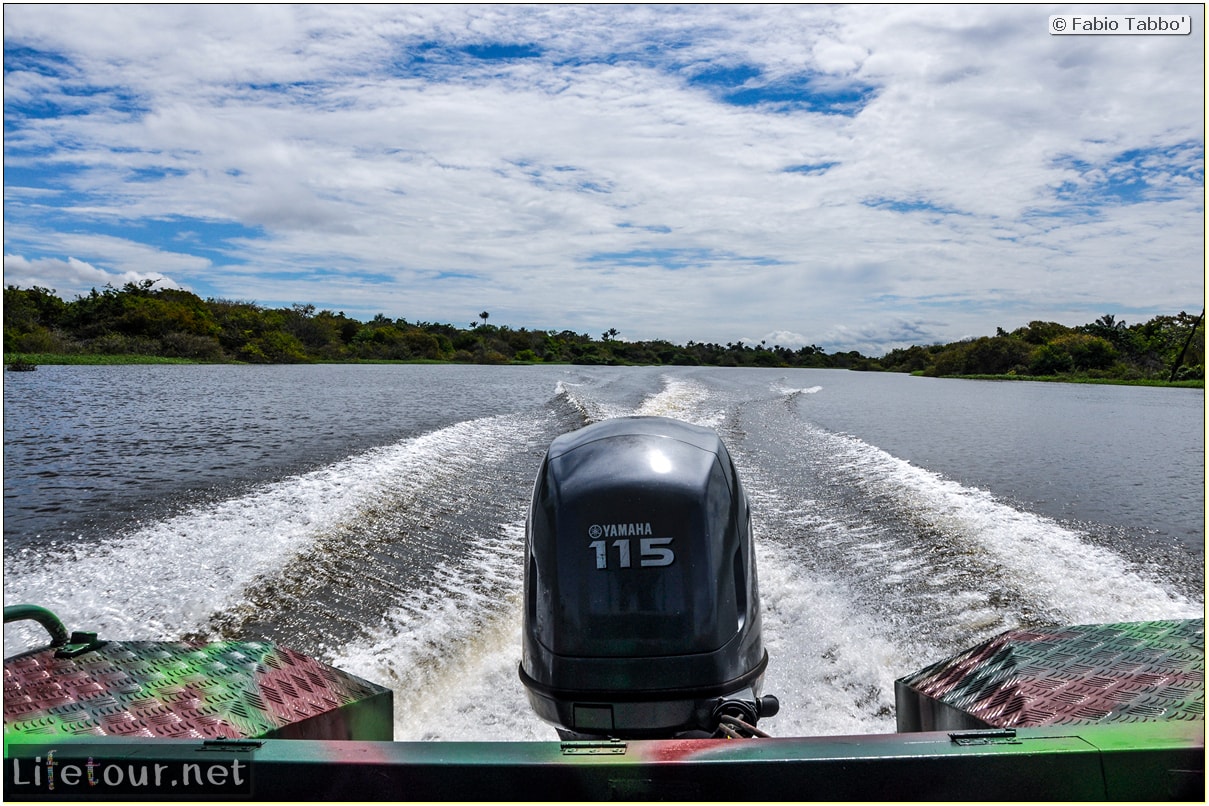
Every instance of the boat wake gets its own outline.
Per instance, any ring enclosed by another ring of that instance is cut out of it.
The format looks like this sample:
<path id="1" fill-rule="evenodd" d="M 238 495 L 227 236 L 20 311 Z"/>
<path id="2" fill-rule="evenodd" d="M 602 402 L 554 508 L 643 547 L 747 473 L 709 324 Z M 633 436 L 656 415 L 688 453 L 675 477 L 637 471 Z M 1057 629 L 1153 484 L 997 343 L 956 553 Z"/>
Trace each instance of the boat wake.
<path id="1" fill-rule="evenodd" d="M 381 611 L 376 598 L 391 595 L 413 569 L 399 566 L 390 547 L 414 549 L 409 557 L 418 570 L 438 557 L 459 554 L 457 511 L 469 507 L 467 477 L 482 478 L 483 470 L 542 449 L 541 423 L 519 416 L 500 416 L 458 423 L 309 472 L 263 485 L 245 495 L 201 507 L 120 535 L 100 547 L 64 545 L 53 555 L 23 549 L 8 557 L 5 592 L 9 601 L 35 602 L 69 616 L 71 623 L 116 640 L 176 640 L 182 636 L 287 638 L 298 647 L 294 627 L 308 640 L 326 640 L 315 623 L 269 623 L 312 593 L 344 596 L 332 615 L 344 635 L 365 608 Z M 42 639 L 34 628 L 5 631 L 6 656 Z M 353 591 L 368 589 L 369 601 L 347 601 Z M 511 501 L 510 518 L 525 504 L 521 494 Z M 86 572 L 87 584 L 65 585 L 62 580 L 79 578 Z M 424 520 L 445 526 L 424 529 Z"/>
<path id="2" fill-rule="evenodd" d="M 498 535 L 481 540 L 472 552 L 455 565 L 438 564 L 427 587 L 414 590 L 364 637 L 339 649 L 330 660 L 334 665 L 395 690 L 395 739 L 401 741 L 552 740 L 554 731 L 530 711 L 517 675 L 521 637 L 522 568 L 516 560 L 523 552 L 524 522 L 503 525 Z"/>
<path id="3" fill-rule="evenodd" d="M 717 388 L 697 374 L 665 372 L 596 377 L 568 372 L 545 405 L 527 411 L 464 420 L 133 529 L 100 544 L 15 549 L 6 555 L 6 600 L 42 604 L 61 614 L 73 628 L 96 630 L 106 639 L 178 640 L 185 635 L 275 640 L 395 690 L 395 738 L 402 740 L 550 740 L 555 733 L 530 711 L 519 677 L 524 516 L 543 451 L 558 433 L 600 420 L 631 415 L 663 415 L 716 429 L 730 450 L 751 501 L 769 666 L 764 690 L 779 697 L 783 708 L 765 727 L 773 735 L 835 735 L 894 731 L 893 680 L 1007 629 L 1025 626 L 1199 617 L 1204 606 L 1091 540 L 1085 533 L 913 465 L 863 441 L 817 427 L 793 401 L 823 389 L 775 382 L 756 400 L 739 384 Z M 35 629 L 5 630 L 6 656 L 44 640 Z"/>

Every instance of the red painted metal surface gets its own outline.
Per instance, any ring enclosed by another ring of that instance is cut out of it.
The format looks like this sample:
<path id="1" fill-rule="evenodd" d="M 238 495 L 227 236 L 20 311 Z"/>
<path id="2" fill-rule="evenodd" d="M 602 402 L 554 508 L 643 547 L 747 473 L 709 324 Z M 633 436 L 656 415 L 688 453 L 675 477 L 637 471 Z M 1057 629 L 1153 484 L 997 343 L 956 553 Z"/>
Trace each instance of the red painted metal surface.
<path id="1" fill-rule="evenodd" d="M 55 648 L 28 653 L 4 661 L 5 740 L 45 741 L 58 736 L 121 736 L 155 738 L 292 738 L 390 740 L 393 732 L 392 693 L 387 689 L 338 670 L 293 651 L 267 642 L 226 642 L 207 644 L 180 642 L 110 642 L 76 657 L 57 657 Z"/>
<path id="2" fill-rule="evenodd" d="M 895 682 L 899 731 L 910 731 L 988 727 L 1025 727 L 1172 720 L 1204 723 L 1205 714 L 1205 662 L 1204 623 L 1203 619 L 1073 626 L 1056 630 L 1014 630 L 1003 633 L 978 646 Z"/>

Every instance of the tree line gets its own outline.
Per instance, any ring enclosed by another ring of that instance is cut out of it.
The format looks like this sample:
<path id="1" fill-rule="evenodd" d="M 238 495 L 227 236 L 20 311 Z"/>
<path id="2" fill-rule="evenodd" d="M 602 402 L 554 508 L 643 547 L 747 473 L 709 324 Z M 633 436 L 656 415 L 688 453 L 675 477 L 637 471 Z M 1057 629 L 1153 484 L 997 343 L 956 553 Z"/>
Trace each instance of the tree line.
<path id="1" fill-rule="evenodd" d="M 47 288 L 4 288 L 4 327 L 5 355 L 136 355 L 210 362 L 284 363 L 379 361 L 430 361 L 493 364 L 546 362 L 555 363 L 843 368 L 908 372 L 932 375 L 1078 376 L 1127 380 L 1203 379 L 1204 343 L 1200 316 L 1162 316 L 1130 326 L 1108 314 L 1091 324 L 1073 328 L 1050 322 L 1032 322 L 1014 331 L 949 344 L 893 350 L 880 358 L 869 358 L 855 351 L 827 353 L 815 345 L 796 348 L 765 344 L 649 341 L 624 341 L 613 327 L 596 338 L 572 331 L 535 330 L 488 324 L 490 313 L 484 310 L 466 327 L 377 316 L 365 322 L 308 304 L 273 309 L 252 302 L 201 298 L 187 290 L 155 288 L 154 280 L 101 289 L 67 302 Z"/>
<path id="2" fill-rule="evenodd" d="M 1203 381 L 1205 345 L 1202 313 L 1196 317 L 1181 311 L 1177 316 L 1157 316 L 1143 323 L 1128 325 L 1110 313 L 1085 326 L 1069 327 L 1054 322 L 1034 321 L 1009 333 L 998 327 L 996 335 L 969 339 L 954 343 L 892 350 L 878 361 L 882 370 L 914 372 L 931 376 L 967 376 L 1072 377 L 1129 381 Z"/>
<path id="3" fill-rule="evenodd" d="M 465 329 L 444 323 L 414 322 L 378 315 L 366 322 L 307 304 L 272 309 L 252 302 L 202 298 L 181 289 L 155 289 L 153 280 L 94 290 L 68 303 L 46 288 L 4 288 L 4 350 L 6 354 L 103 355 L 139 355 L 213 362 L 282 363 L 369 361 L 431 361 L 492 364 L 539 362 L 557 363 L 819 367 L 851 367 L 870 363 L 857 352 L 827 354 L 815 345 L 796 349 L 766 345 L 690 343 L 682 346 L 666 341 L 623 341 L 617 328 L 608 328 L 598 339 L 583 333 L 489 325 L 487 310 Z"/>

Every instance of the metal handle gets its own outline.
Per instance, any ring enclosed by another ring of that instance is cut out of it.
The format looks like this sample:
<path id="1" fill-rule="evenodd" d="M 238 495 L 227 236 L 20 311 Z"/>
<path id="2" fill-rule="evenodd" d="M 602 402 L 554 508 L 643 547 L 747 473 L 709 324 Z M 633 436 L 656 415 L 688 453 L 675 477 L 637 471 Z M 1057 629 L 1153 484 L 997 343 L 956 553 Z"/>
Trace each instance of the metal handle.
<path id="1" fill-rule="evenodd" d="M 51 637 L 51 646 L 57 647 L 66 645 L 69 641 L 69 633 L 61 621 L 54 613 L 47 609 L 36 605 L 24 604 L 6 606 L 4 608 L 4 623 L 27 620 L 32 620 L 37 622 L 49 632 Z"/>

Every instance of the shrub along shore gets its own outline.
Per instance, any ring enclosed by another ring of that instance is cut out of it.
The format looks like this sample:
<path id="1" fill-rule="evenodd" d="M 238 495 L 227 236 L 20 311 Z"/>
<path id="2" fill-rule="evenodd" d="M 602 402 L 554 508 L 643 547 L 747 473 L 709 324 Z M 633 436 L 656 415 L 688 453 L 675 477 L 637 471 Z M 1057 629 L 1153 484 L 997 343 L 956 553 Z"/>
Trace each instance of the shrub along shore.
<path id="1" fill-rule="evenodd" d="M 6 364 L 252 363 L 417 363 L 671 365 L 840 368 L 981 379 L 1203 386 L 1205 341 L 1201 316 L 1180 313 L 1130 325 L 1109 315 L 1077 328 L 1039 320 L 1009 332 L 951 343 L 896 349 L 877 359 L 853 351 L 828 353 L 816 345 L 794 348 L 768 344 L 628 341 L 612 328 L 595 338 L 570 331 L 538 330 L 492 325 L 485 310 L 467 327 L 387 318 L 381 314 L 366 322 L 310 305 L 268 309 L 251 302 L 207 299 L 176 289 L 155 289 L 152 281 L 92 292 L 67 303 L 48 289 L 6 287 L 4 294 L 4 348 Z"/>

